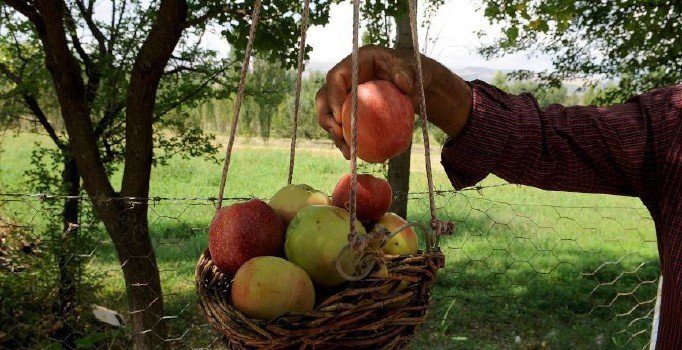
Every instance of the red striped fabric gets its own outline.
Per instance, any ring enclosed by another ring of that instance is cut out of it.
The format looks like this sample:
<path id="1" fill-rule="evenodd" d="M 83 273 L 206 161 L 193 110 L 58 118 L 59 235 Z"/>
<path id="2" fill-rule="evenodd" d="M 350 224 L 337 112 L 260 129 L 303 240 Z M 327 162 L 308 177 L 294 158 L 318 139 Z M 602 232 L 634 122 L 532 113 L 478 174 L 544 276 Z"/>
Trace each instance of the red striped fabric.
<path id="1" fill-rule="evenodd" d="M 682 84 L 655 90 L 633 98 L 625 103 L 608 107 L 581 106 L 567 107 L 552 104 L 543 111 L 530 94 L 511 95 L 480 81 L 473 81 L 473 111 L 467 125 L 460 137 L 446 141 L 442 153 L 442 163 L 454 187 L 459 189 L 473 185 L 492 173 L 512 183 L 527 185 L 549 190 L 615 194 L 640 197 L 655 221 L 662 272 L 664 279 L 657 349 L 682 349 Z"/>

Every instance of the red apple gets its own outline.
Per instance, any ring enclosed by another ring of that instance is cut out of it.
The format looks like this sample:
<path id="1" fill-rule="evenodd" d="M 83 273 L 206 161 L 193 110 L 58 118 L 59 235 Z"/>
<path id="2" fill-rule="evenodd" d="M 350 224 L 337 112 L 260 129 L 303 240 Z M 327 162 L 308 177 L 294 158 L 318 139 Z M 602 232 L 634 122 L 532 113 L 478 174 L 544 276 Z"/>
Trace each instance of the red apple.
<path id="1" fill-rule="evenodd" d="M 398 90 L 391 82 L 380 80 L 366 82 L 358 86 L 357 117 L 357 129 L 358 133 L 357 144 L 357 154 L 359 158 L 367 162 L 376 163 L 381 163 L 402 153 L 408 149 L 412 139 L 414 119 L 414 110 L 413 105 L 409 97 Z M 351 134 L 351 114 L 352 94 L 348 94 L 342 106 L 342 122 L 344 139 L 350 146 Z"/>
<path id="2" fill-rule="evenodd" d="M 244 263 L 252 258 L 260 256 L 277 256 L 282 255 L 284 240 L 284 225 L 275 211 L 264 202 L 258 199 L 253 199 L 246 202 L 223 207 L 216 212 L 209 229 L 209 250 L 212 259 L 219 270 L 232 277 Z"/>
<path id="3" fill-rule="evenodd" d="M 378 220 L 389 210 L 392 200 L 392 191 L 388 182 L 382 179 L 373 176 L 369 174 L 358 174 L 357 203 L 357 218 L 361 221 L 365 222 Z M 334 189 L 332 196 L 332 203 L 336 206 L 348 210 L 349 208 L 351 174 L 345 174 Z"/>

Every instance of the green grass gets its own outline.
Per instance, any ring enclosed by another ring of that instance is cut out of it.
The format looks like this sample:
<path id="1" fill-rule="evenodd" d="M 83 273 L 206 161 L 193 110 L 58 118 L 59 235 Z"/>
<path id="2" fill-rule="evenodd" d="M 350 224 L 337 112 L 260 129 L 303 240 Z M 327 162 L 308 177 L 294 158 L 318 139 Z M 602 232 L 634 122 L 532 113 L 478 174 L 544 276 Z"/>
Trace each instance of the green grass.
<path id="1" fill-rule="evenodd" d="M 457 222 L 456 236 L 442 239 L 441 246 L 446 256 L 446 268 L 441 270 L 434 292 L 434 306 L 411 346 L 416 349 L 523 349 L 546 348 L 608 349 L 617 348 L 640 349 L 648 342 L 649 332 L 650 320 L 659 269 L 653 222 L 639 200 L 632 198 L 544 191 L 521 186 L 506 185 L 482 189 L 481 193 L 471 190 L 437 196 L 440 217 Z M 196 260 L 207 244 L 206 230 L 213 213 L 212 202 L 203 198 L 215 196 L 220 176 L 220 165 L 201 159 L 176 159 L 152 171 L 151 196 L 188 199 L 165 199 L 150 203 L 150 224 L 161 271 L 167 314 L 171 316 L 171 336 L 180 338 L 175 344 L 193 347 L 207 347 L 214 339 L 205 327 L 191 326 L 204 323 L 195 306 L 193 274 Z M 288 150 L 279 143 L 267 146 L 242 144 L 235 150 L 226 188 L 226 197 L 268 197 L 287 182 Z M 338 178 L 349 169 L 342 157 L 330 148 L 321 146 L 316 149 L 306 148 L 297 152 L 295 181 L 331 192 Z M 24 172 L 27 168 L 33 141 L 47 141 L 43 138 L 23 134 L 16 136 L 5 134 L 0 139 L 0 192 L 28 192 Z M 125 308 L 124 287 L 118 261 L 109 241 L 103 236 L 88 267 L 106 277 L 97 295 L 103 306 L 119 309 Z M 0 197 L 0 211 L 19 221 L 35 220 L 39 204 L 36 200 L 2 204 Z M 428 220 L 428 201 L 424 193 L 411 196 L 408 216 L 410 220 Z M 426 191 L 423 156 L 414 153 L 411 186 L 413 193 Z M 448 190 L 452 187 L 436 161 L 434 178 L 437 189 Z M 505 183 L 491 175 L 481 185 L 492 186 Z M 115 187 L 120 181 L 120 172 L 114 175 Z M 377 170 L 376 167 L 363 166 L 364 170 Z"/>

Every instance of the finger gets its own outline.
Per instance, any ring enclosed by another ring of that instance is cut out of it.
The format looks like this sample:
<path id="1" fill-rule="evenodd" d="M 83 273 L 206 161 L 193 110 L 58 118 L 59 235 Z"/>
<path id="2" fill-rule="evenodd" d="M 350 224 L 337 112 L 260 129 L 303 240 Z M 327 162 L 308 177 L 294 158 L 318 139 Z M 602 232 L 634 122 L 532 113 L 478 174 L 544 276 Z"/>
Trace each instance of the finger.
<path id="1" fill-rule="evenodd" d="M 337 148 L 341 151 L 344 158 L 348 160 L 350 157 L 350 149 L 348 145 L 342 140 L 334 139 L 334 143 Z"/>
<path id="2" fill-rule="evenodd" d="M 316 113 L 318 118 L 318 122 L 321 127 L 325 129 L 328 133 L 332 134 L 334 124 L 340 124 L 340 119 L 339 121 L 335 120 L 333 115 L 329 107 L 327 91 L 327 85 L 324 85 L 316 94 Z"/>
<path id="3" fill-rule="evenodd" d="M 342 61 L 327 74 L 327 94 L 328 108 L 339 123 L 341 121 L 342 109 L 343 104 L 350 90 L 350 67 L 346 65 L 340 65 L 344 62 Z"/>
<path id="4" fill-rule="evenodd" d="M 327 94 L 329 103 L 329 107 L 337 121 L 341 121 L 342 106 L 347 96 L 351 91 L 352 75 L 352 58 L 350 54 L 329 71 L 326 78 L 327 86 Z M 375 70 L 376 56 L 381 56 L 383 51 L 372 45 L 365 45 L 358 52 L 358 84 L 371 80 L 376 79 Z"/>
<path id="5" fill-rule="evenodd" d="M 350 151 L 349 147 L 346 142 L 343 136 L 342 126 L 336 122 L 331 114 L 328 114 L 317 119 L 320 124 L 330 135 L 335 145 L 342 153 L 346 159 L 349 159 Z"/>
<path id="6" fill-rule="evenodd" d="M 335 123 L 332 125 L 332 129 L 331 133 L 334 140 L 336 146 L 343 154 L 346 159 L 349 159 L 350 153 L 350 149 L 344 137 L 343 128 L 340 124 Z"/>
<path id="7" fill-rule="evenodd" d="M 328 104 L 327 85 L 323 85 L 316 93 L 315 100 L 316 114 L 318 118 L 318 122 L 321 126 L 327 130 L 326 124 L 322 124 L 328 122 L 325 117 L 332 114 Z"/>
<path id="8" fill-rule="evenodd" d="M 415 78 L 412 70 L 408 68 L 403 65 L 395 65 L 391 70 L 391 80 L 398 89 L 405 94 L 409 96 L 413 95 L 415 93 L 414 84 Z"/>
<path id="9" fill-rule="evenodd" d="M 413 75 L 414 69 L 410 52 L 391 50 L 385 49 L 377 52 L 372 56 L 374 57 L 373 70 L 375 75 L 374 79 L 388 80 L 398 87 L 403 93 L 408 94 L 412 92 Z"/>

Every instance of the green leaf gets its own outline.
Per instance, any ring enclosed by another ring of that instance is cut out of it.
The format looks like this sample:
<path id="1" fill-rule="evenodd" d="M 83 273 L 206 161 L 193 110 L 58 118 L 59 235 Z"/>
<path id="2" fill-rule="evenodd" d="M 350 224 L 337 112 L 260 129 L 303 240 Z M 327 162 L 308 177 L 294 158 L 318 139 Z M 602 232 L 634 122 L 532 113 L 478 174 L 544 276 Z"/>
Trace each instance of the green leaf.
<path id="1" fill-rule="evenodd" d="M 105 339 L 106 337 L 105 333 L 101 333 L 97 332 L 99 333 L 93 333 L 86 336 L 75 341 L 76 347 L 79 349 L 86 349 L 91 348 L 101 341 Z"/>
<path id="2" fill-rule="evenodd" d="M 517 26 L 513 26 L 509 28 L 508 28 L 506 32 L 507 39 L 509 43 L 515 43 L 517 38 L 518 38 L 519 31 Z"/>
<path id="3" fill-rule="evenodd" d="M 484 14 L 486 17 L 493 18 L 500 14 L 500 10 L 498 6 L 494 4 L 490 4 L 484 11 Z"/>

